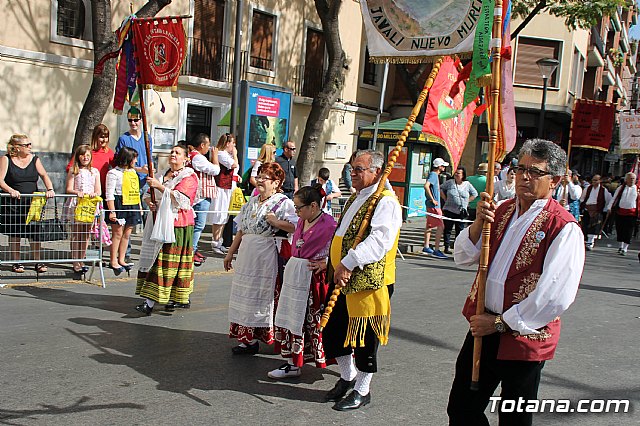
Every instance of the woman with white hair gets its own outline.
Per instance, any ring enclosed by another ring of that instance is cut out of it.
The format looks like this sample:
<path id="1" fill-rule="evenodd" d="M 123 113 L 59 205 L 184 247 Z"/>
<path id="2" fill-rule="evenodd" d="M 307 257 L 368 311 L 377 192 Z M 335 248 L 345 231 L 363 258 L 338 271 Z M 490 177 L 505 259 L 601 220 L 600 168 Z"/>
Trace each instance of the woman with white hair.
<path id="1" fill-rule="evenodd" d="M 630 243 L 634 228 L 640 214 L 640 190 L 636 185 L 636 175 L 630 172 L 625 175 L 625 184 L 619 187 L 614 194 L 614 196 L 607 207 L 608 212 L 616 212 L 615 221 L 617 240 L 620 244 L 618 254 L 625 256 Z"/>

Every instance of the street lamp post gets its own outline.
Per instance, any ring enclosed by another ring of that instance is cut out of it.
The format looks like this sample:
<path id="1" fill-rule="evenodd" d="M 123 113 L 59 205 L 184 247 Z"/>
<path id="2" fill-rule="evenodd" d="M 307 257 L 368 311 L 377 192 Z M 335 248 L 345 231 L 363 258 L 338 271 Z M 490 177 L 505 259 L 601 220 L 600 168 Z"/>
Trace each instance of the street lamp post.
<path id="1" fill-rule="evenodd" d="M 544 125 L 546 106 L 546 98 L 548 83 L 548 79 L 552 76 L 560 62 L 555 59 L 551 58 L 543 58 L 536 61 L 543 79 L 543 87 L 541 107 L 538 126 L 538 138 L 542 138 L 544 134 Z"/>

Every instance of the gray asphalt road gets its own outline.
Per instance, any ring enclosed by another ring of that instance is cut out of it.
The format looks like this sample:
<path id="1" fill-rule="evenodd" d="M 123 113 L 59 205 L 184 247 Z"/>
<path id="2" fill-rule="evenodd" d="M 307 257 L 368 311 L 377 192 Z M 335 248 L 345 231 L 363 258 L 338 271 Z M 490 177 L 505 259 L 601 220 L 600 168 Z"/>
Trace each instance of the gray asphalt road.
<path id="1" fill-rule="evenodd" d="M 445 409 L 456 356 L 467 328 L 460 311 L 475 271 L 458 269 L 451 260 L 442 261 L 409 254 L 404 261 L 398 259 L 398 285 L 392 300 L 393 317 L 390 344 L 380 351 L 381 368 L 372 381 L 372 404 L 354 413 L 338 413 L 321 401 L 325 391 L 331 388 L 339 376 L 335 365 L 323 371 L 305 366 L 301 378 L 276 383 L 265 376 L 282 361 L 266 346 L 255 357 L 232 357 L 230 350 L 234 343 L 228 337 L 227 306 L 231 275 L 222 271 L 221 258 L 211 259 L 198 271 L 192 309 L 171 315 L 160 312 L 140 319 L 135 311 L 134 278 L 108 278 L 107 289 L 52 278 L 42 284 L 0 288 L 1 348 L 0 423 L 20 425 L 35 424 L 95 425 L 172 423 L 177 424 L 344 424 L 358 422 L 374 425 L 404 424 L 419 425 L 444 425 L 447 421 Z M 640 323 L 640 267 L 636 255 L 622 258 L 604 244 L 589 255 L 577 301 L 563 317 L 564 326 L 556 358 L 545 365 L 539 396 L 545 399 L 632 399 L 630 414 L 545 414 L 536 416 L 535 425 L 639 425 L 640 377 L 637 360 L 640 349 L 637 330 Z"/>

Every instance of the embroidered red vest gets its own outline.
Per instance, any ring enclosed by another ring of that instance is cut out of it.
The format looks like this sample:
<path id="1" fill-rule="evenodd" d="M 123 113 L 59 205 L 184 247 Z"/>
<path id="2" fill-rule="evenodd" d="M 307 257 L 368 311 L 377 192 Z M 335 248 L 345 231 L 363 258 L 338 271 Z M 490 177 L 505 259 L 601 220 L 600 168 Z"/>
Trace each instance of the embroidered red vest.
<path id="1" fill-rule="evenodd" d="M 604 187 L 599 184 L 596 205 L 598 212 L 603 212 L 605 206 L 605 202 Z M 590 196 L 593 186 L 589 185 L 586 191 L 585 198 L 581 205 L 581 209 L 586 208 L 586 204 Z"/>
<path id="2" fill-rule="evenodd" d="M 575 218 L 555 200 L 550 199 L 526 232 L 517 251 L 506 278 L 503 299 L 503 312 L 524 300 L 535 288 L 543 270 L 545 256 L 549 247 L 566 224 L 576 222 Z M 538 330 L 540 334 L 530 335 L 521 335 L 513 331 L 504 333 L 500 336 L 500 340 L 497 358 L 503 360 L 540 361 L 552 359 L 559 339 L 561 323 L 560 318 L 556 319 Z M 516 209 L 516 200 L 512 199 L 501 204 L 496 211 L 496 219 L 491 229 L 489 263 L 490 268 L 499 246 Z M 477 276 L 463 308 L 463 315 L 469 320 L 476 312 Z"/>
<path id="3" fill-rule="evenodd" d="M 231 189 L 233 180 L 233 169 L 230 169 L 221 164 L 220 165 L 220 169 L 221 169 L 219 174 L 215 176 L 215 181 L 218 187 L 224 189 Z"/>

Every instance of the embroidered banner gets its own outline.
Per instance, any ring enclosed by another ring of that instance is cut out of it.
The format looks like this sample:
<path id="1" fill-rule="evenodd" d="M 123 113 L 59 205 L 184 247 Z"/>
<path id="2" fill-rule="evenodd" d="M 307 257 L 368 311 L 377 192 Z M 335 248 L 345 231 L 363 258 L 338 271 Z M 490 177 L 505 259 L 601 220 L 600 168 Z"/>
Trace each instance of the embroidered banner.
<path id="1" fill-rule="evenodd" d="M 439 72 L 430 90 L 425 115 L 422 131 L 436 137 L 439 143 L 447 149 L 454 170 L 458 165 L 464 149 L 473 118 L 473 112 L 476 107 L 476 102 L 472 102 L 464 108 L 460 114 L 453 118 L 442 120 L 438 119 L 438 105 L 443 103 L 456 110 L 462 107 L 465 88 L 464 82 L 458 82 L 459 90 L 453 99 L 449 95 L 453 85 L 457 81 L 459 72 L 453 59 L 449 57 L 445 57 Z"/>
<path id="2" fill-rule="evenodd" d="M 611 143 L 613 131 L 615 115 L 615 105 L 607 103 L 595 101 L 578 99 L 575 105 L 572 120 L 571 146 L 575 148 L 590 148 L 604 151 L 608 151 Z"/>
<path id="3" fill-rule="evenodd" d="M 361 8 L 366 31 L 369 54 L 373 62 L 411 63 L 428 62 L 435 56 L 458 54 L 462 57 L 468 57 L 473 50 L 474 34 L 479 21 L 482 0 L 360 0 Z"/>
<path id="4" fill-rule="evenodd" d="M 620 148 L 622 154 L 640 154 L 640 114 L 621 113 L 619 117 L 620 119 Z"/>
<path id="5" fill-rule="evenodd" d="M 138 78 L 138 83 L 147 86 L 152 86 L 158 90 L 175 90 L 186 52 L 185 34 L 181 18 L 172 17 L 170 18 L 163 18 L 139 20 L 134 20 L 134 36 L 137 60 Z"/>

